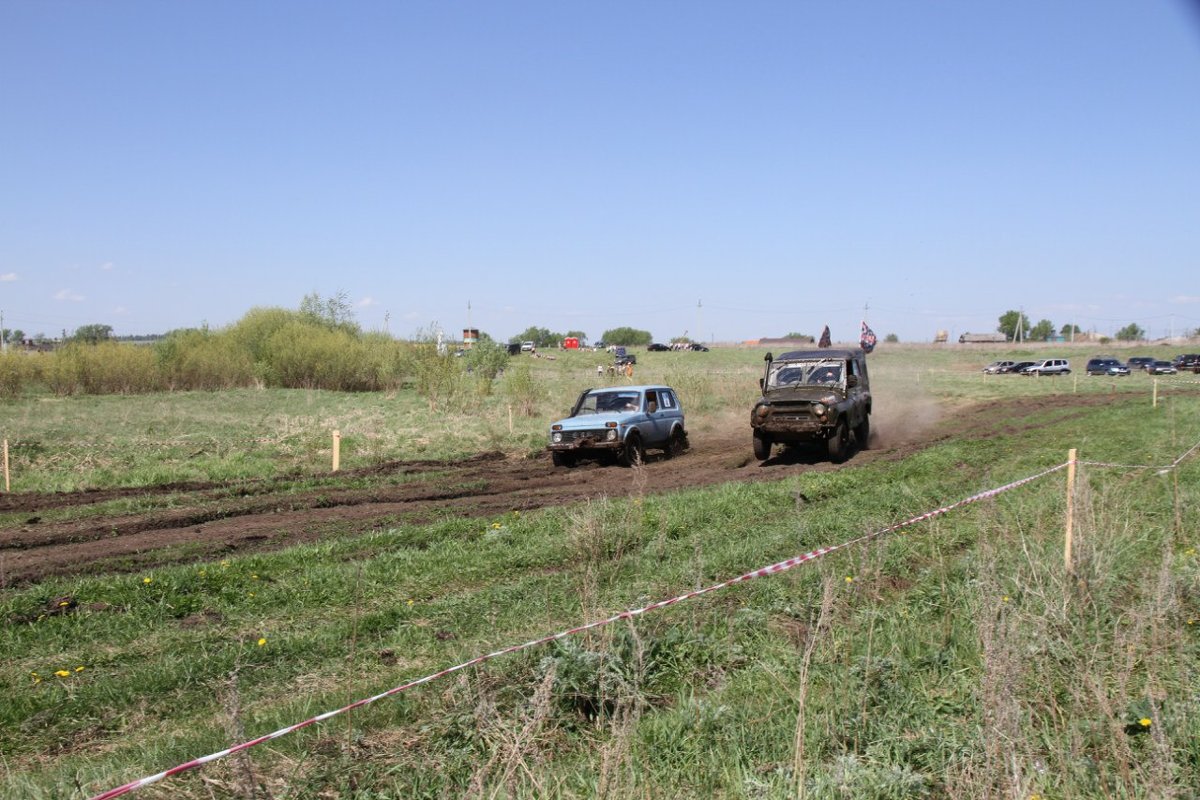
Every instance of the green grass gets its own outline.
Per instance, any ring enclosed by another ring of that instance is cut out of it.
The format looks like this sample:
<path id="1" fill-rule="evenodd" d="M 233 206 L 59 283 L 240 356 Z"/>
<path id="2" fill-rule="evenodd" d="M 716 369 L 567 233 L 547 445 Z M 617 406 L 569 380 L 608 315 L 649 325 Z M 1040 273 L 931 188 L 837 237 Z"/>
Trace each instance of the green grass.
<path id="1" fill-rule="evenodd" d="M 1080 469 L 1075 577 L 1063 570 L 1064 472 L 777 576 L 735 586 L 640 618 L 487 663 L 167 781 L 137 796 L 184 798 L 315 797 L 794 797 L 801 782 L 810 797 L 1186 797 L 1200 782 L 1200 536 L 1200 457 L 1172 472 Z M 634 496 L 533 513 L 344 533 L 321 544 L 134 575 L 58 579 L 3 593 L 0 612 L 0 797 L 80 798 L 312 716 L 480 654 L 712 583 L 819 546 L 835 544 L 1062 462 L 1072 446 L 1087 460 L 1162 464 L 1200 439 L 1200 392 L 1176 392 L 1152 410 L 1146 388 L 1130 382 L 1107 404 L 1034 410 L 999 435 L 977 440 L 951 439 L 899 461 L 856 464 L 770 483 L 726 485 L 659 496 Z M 979 379 L 977 360 L 883 351 L 871 365 L 878 392 L 928 391 L 945 403 L 1074 390 L 1069 380 Z M 730 353 L 713 362 L 709 386 L 733 399 L 756 353 Z M 282 392 L 274 401 L 358 408 L 363 396 Z M 684 374 L 701 354 L 664 354 L 663 373 Z M 557 361 L 548 372 L 566 388 L 579 377 Z M 231 393 L 228 407 L 255 408 L 257 393 Z M 701 424 L 728 400 L 697 399 Z M 68 614 L 48 613 L 61 596 L 78 603 Z M 175 397 L 185 409 L 206 395 Z"/>

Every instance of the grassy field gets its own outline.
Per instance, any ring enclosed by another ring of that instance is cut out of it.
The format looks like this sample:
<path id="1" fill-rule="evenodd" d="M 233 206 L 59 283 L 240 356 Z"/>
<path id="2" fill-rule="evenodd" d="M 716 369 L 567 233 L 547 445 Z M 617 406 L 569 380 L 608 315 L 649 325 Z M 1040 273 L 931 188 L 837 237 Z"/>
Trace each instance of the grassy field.
<path id="1" fill-rule="evenodd" d="M 1195 797 L 1200 781 L 1200 456 L 1172 470 L 1081 467 L 1077 494 L 1075 574 L 1063 569 L 1064 472 L 772 577 L 734 586 L 625 622 L 488 662 L 143 790 L 134 796 L 165 798 L 659 797 L 808 798 L 1022 797 Z M 881 428 L 936 418 L 937 410 L 992 400 L 1057 394 L 1109 396 L 1112 402 L 1036 410 L 983 439 L 949 438 L 898 462 L 875 461 L 781 480 L 647 496 L 630 470 L 630 496 L 534 513 L 345 533 L 322 544 L 135 575 L 97 575 L 2 591 L 0 607 L 0 797 L 81 798 L 301 720 L 481 654 L 711 584 L 818 547 L 834 545 L 1062 463 L 1070 447 L 1090 461 L 1162 465 L 1200 441 L 1200 386 L 1179 382 L 1151 408 L 1151 379 L 982 377 L 979 367 L 1012 351 L 884 347 L 870 358 Z M 417 397 L 280 391 L 13 401 L 0 407 L 14 454 L 15 490 L 320 474 L 328 468 L 330 432 L 342 431 L 344 467 L 402 458 L 454 457 L 492 448 L 520 455 L 540 449 L 546 422 L 596 379 L 597 354 L 531 363 L 537 397 L 505 389 L 435 413 Z M 694 438 L 743 418 L 754 396 L 762 352 L 734 350 L 641 355 L 635 381 L 668 381 L 681 390 Z M 1040 358 L 1066 353 L 1078 369 L 1091 352 L 1046 348 Z M 74 613 L 45 613 L 68 596 Z"/>

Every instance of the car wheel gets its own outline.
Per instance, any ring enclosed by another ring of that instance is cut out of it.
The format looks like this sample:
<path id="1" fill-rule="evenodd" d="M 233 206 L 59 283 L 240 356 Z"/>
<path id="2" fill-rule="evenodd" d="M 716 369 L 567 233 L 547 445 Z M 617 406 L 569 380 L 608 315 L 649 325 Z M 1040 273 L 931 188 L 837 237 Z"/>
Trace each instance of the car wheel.
<path id="1" fill-rule="evenodd" d="M 573 467 L 576 462 L 576 458 L 574 454 L 558 451 L 552 451 L 552 462 L 555 467 Z"/>
<path id="2" fill-rule="evenodd" d="M 756 432 L 753 437 L 753 449 L 755 457 L 760 461 L 764 461 L 770 458 L 772 446 L 772 442 L 770 438 L 762 434 Z"/>
<path id="3" fill-rule="evenodd" d="M 867 450 L 870 433 L 870 421 L 869 416 L 864 416 L 863 422 L 854 429 L 855 437 L 858 447 L 862 450 Z"/>
<path id="4" fill-rule="evenodd" d="M 842 463 L 845 459 L 847 450 L 848 438 L 848 430 L 844 421 L 839 423 L 837 429 L 827 442 L 829 456 L 831 461 L 835 463 Z"/>
<path id="5" fill-rule="evenodd" d="M 621 463 L 628 467 L 639 466 L 644 462 L 644 448 L 640 436 L 636 433 L 630 433 L 626 440 L 624 447 L 621 454 Z"/>
<path id="6" fill-rule="evenodd" d="M 679 456 L 687 449 L 688 445 L 686 435 L 682 430 L 677 428 L 671 435 L 664 450 L 664 454 L 667 458 L 671 458 Z"/>

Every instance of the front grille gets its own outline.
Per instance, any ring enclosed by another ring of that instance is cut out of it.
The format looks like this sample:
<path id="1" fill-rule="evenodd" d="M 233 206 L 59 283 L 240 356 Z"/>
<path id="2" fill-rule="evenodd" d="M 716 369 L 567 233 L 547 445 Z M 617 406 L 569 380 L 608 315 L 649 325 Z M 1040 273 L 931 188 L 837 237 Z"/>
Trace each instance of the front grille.
<path id="1" fill-rule="evenodd" d="M 561 431 L 562 439 L 562 443 L 570 443 L 585 439 L 589 439 L 597 441 L 603 441 L 607 432 L 605 429 L 593 429 L 589 430 L 567 430 Z"/>

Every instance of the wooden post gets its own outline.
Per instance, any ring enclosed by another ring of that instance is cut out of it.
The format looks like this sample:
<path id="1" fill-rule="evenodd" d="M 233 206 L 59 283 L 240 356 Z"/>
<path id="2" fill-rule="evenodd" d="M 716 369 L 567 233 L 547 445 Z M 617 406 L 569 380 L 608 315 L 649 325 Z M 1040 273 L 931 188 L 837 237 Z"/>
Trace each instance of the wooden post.
<path id="1" fill-rule="evenodd" d="M 4 482 L 4 489 L 7 494 L 10 490 L 9 465 L 9 452 L 8 439 L 3 439 L 3 460 Z"/>
<path id="2" fill-rule="evenodd" d="M 340 431 L 334 430 L 332 434 L 332 471 L 335 472 L 339 471 L 340 465 Z"/>
<path id="3" fill-rule="evenodd" d="M 513 421 L 513 411 L 512 406 L 510 403 L 507 407 L 508 415 L 508 429 L 511 436 L 514 430 Z"/>
<path id="4" fill-rule="evenodd" d="M 1157 377 L 1153 380 L 1152 403 L 1152 408 L 1157 408 L 1158 383 L 1158 379 Z"/>
<path id="5" fill-rule="evenodd" d="M 1067 482 L 1066 513 L 1064 560 L 1065 567 L 1068 574 L 1074 574 L 1072 553 L 1073 547 L 1073 525 L 1076 470 L 1076 448 L 1069 449 L 1068 459 Z"/>

